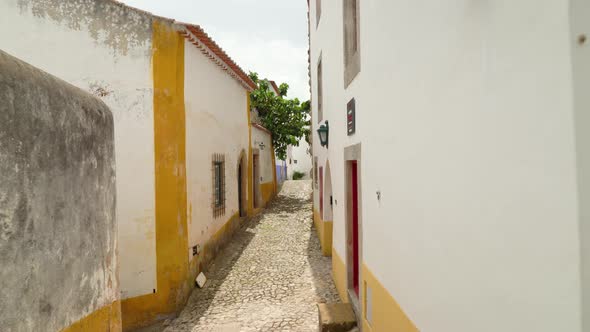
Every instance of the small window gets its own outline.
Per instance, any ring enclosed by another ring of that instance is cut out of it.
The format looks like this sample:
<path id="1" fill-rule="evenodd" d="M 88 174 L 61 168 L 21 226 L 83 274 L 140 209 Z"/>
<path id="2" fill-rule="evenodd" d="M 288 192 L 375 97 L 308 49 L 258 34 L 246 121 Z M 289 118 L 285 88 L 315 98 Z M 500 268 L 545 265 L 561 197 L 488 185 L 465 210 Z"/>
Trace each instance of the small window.
<path id="1" fill-rule="evenodd" d="M 322 62 L 321 55 L 317 66 L 317 88 L 318 110 L 318 123 L 320 123 L 323 119 L 323 105 L 322 73 Z"/>
<path id="2" fill-rule="evenodd" d="M 344 84 L 345 88 L 348 86 L 360 71 L 360 47 L 359 0 L 343 0 L 343 17 L 344 39 Z"/>
<path id="3" fill-rule="evenodd" d="M 321 8 L 322 10 L 321 0 L 316 0 L 316 29 L 319 24 L 321 16 Z"/>
<path id="4" fill-rule="evenodd" d="M 297 160 L 293 160 L 295 165 L 296 163 L 297 165 Z"/>
<path id="5" fill-rule="evenodd" d="M 289 160 L 289 164 L 292 164 L 292 160 L 290 158 Z"/>
<path id="6" fill-rule="evenodd" d="M 225 214 L 225 160 L 224 155 L 220 154 L 214 154 L 212 164 L 212 172 L 213 190 L 212 205 L 213 213 L 214 217 L 218 217 Z"/>
<path id="7" fill-rule="evenodd" d="M 314 182 L 315 188 L 318 188 L 318 157 L 314 157 Z"/>

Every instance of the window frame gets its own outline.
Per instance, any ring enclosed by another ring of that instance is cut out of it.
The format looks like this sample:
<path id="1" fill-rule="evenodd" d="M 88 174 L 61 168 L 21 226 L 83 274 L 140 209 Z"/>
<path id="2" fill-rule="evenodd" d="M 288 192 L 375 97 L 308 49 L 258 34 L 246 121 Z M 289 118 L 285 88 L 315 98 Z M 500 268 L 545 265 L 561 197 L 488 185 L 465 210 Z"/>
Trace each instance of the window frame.
<path id="1" fill-rule="evenodd" d="M 315 0 L 316 4 L 315 14 L 316 16 L 316 29 L 317 29 L 321 20 L 322 7 L 322 3 L 321 0 Z"/>
<path id="2" fill-rule="evenodd" d="M 344 70 L 344 88 L 347 88 L 350 84 L 357 76 L 361 70 L 360 57 L 360 0 L 343 0 L 343 36 Z"/>
<path id="3" fill-rule="evenodd" d="M 225 160 L 225 156 L 222 154 L 213 154 L 212 161 L 212 199 L 211 204 L 214 218 L 215 218 L 225 215 L 226 201 L 226 183 Z"/>
<path id="4" fill-rule="evenodd" d="M 317 94 L 317 110 L 318 116 L 317 123 L 321 123 L 323 120 L 323 66 L 322 55 L 320 54 L 316 68 Z"/>
<path id="5" fill-rule="evenodd" d="M 314 185 L 317 190 L 318 186 L 318 182 L 319 184 L 318 177 L 318 157 L 314 157 Z"/>

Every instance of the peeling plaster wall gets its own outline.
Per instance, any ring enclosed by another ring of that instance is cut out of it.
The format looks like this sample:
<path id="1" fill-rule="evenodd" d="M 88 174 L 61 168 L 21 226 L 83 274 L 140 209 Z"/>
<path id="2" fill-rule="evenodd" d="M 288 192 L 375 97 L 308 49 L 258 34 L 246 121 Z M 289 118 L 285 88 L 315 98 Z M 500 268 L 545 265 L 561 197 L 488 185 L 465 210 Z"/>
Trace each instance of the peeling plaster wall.
<path id="1" fill-rule="evenodd" d="M 0 48 L 102 99 L 109 107 L 113 113 L 115 125 L 115 146 L 117 161 L 117 194 L 119 201 L 117 208 L 120 243 L 120 270 L 122 298 L 152 293 L 156 286 L 154 148 L 153 90 L 151 60 L 152 17 L 144 12 L 124 7 L 112 1 L 104 0 L 4 0 L 0 2 Z"/>
<path id="2" fill-rule="evenodd" d="M 186 121 L 186 156 L 189 241 L 188 256 L 192 258 L 192 246 L 197 244 L 204 245 L 239 210 L 238 197 L 238 163 L 240 154 L 244 152 L 247 159 L 248 149 L 247 96 L 246 89 L 204 55 L 193 45 L 187 41 L 185 45 L 185 99 Z M 212 202 L 213 196 L 212 173 L 212 157 L 214 153 L 225 154 L 226 204 L 225 215 L 217 218 L 213 217 Z M 247 179 L 247 173 L 245 169 L 243 174 Z"/>
<path id="3" fill-rule="evenodd" d="M 117 231 L 115 215 L 115 164 L 112 115 L 107 106 L 91 95 L 0 51 L 0 163 L 0 326 L 2 331 L 58 331 L 104 307 L 110 305 L 118 299 L 117 260 Z"/>

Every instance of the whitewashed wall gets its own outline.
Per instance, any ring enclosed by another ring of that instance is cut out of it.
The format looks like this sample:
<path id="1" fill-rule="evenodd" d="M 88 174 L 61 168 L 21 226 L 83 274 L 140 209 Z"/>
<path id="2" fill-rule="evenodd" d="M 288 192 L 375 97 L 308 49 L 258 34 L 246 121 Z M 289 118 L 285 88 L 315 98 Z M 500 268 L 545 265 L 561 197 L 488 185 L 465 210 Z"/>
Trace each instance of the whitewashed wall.
<path id="1" fill-rule="evenodd" d="M 154 183 L 154 166 L 153 105 L 151 72 L 151 17 L 134 12 L 107 1 L 92 4 L 87 1 L 75 0 L 65 2 L 55 1 L 2 0 L 0 4 L 0 49 L 5 51 L 45 71 L 98 96 L 109 106 L 114 116 L 116 161 L 118 241 L 119 248 L 120 284 L 123 298 L 151 293 L 156 286 Z"/>
<path id="2" fill-rule="evenodd" d="M 289 146 L 288 148 L 291 154 L 289 158 L 293 160 L 293 162 L 287 165 L 288 178 L 292 180 L 292 176 L 295 171 L 301 172 L 305 174 L 304 179 L 310 179 L 310 171 L 312 168 L 312 160 L 310 154 L 306 151 L 310 148 L 309 145 L 303 137 L 299 142 L 299 146 Z M 295 160 L 297 160 L 297 164 L 295 164 Z M 289 160 L 286 161 L 289 162 Z"/>
<path id="3" fill-rule="evenodd" d="M 330 148 L 321 148 L 314 131 L 314 152 L 323 166 L 327 155 L 330 159 L 334 199 L 334 248 L 340 257 L 345 258 L 343 148 L 361 142 L 362 148 L 361 172 L 363 260 L 421 331 L 581 331 L 580 256 L 572 89 L 571 44 L 577 37 L 570 33 L 569 1 L 455 1 L 410 3 L 406 1 L 360 1 L 361 72 L 347 89 L 343 88 L 342 2 L 324 0 L 319 29 L 315 29 L 315 2 L 310 1 L 312 82 L 316 83 L 316 64 L 321 51 L 324 75 L 324 118 L 330 120 Z M 346 137 L 344 109 L 352 96 L 356 99 L 356 136 Z M 317 98 L 313 98 L 315 122 L 317 122 Z M 376 191 L 382 191 L 381 201 L 377 200 Z"/>
<path id="4" fill-rule="evenodd" d="M 590 209 L 590 112 L 590 95 L 587 90 L 590 85 L 590 48 L 587 40 L 582 44 L 578 43 L 580 36 L 587 36 L 590 29 L 590 3 L 583 0 L 572 0 L 570 10 L 572 23 L 571 28 L 571 34 L 572 40 L 578 40 L 578 42 L 572 42 L 572 51 L 574 87 L 574 99 L 577 161 L 578 173 L 578 194 L 580 233 L 581 245 L 582 297 L 583 331 L 590 331 Z"/>
<path id="5" fill-rule="evenodd" d="M 189 245 L 188 258 L 192 258 L 192 247 L 198 244 L 202 246 L 218 230 L 239 210 L 238 197 L 238 163 L 240 154 L 243 150 L 246 159 L 248 154 L 247 96 L 245 88 L 204 55 L 194 45 L 185 41 L 185 86 L 187 182 Z M 213 219 L 212 201 L 213 197 L 212 178 L 212 157 L 214 153 L 225 154 L 226 198 L 226 211 L 224 216 Z M 247 170 L 243 173 L 247 176 Z"/>
<path id="6" fill-rule="evenodd" d="M 274 178 L 273 168 L 275 167 L 272 161 L 272 156 L 274 152 L 271 147 L 272 139 L 270 133 L 254 126 L 252 126 L 252 149 L 259 149 L 260 177 L 260 184 L 273 182 Z M 261 143 L 265 144 L 262 150 L 259 145 Z"/>

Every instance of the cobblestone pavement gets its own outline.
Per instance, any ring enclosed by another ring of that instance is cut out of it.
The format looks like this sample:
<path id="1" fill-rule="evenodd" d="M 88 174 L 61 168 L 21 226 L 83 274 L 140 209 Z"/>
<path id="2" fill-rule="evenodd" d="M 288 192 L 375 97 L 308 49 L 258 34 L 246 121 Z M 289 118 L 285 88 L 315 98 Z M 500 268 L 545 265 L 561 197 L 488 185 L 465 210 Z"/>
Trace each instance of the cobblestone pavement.
<path id="1" fill-rule="evenodd" d="M 311 181 L 287 181 L 276 199 L 260 214 L 244 224 L 227 247 L 223 248 L 207 273 L 208 282 L 204 288 L 194 290 L 187 305 L 178 318 L 164 323 L 166 332 L 189 331 L 194 332 L 209 331 L 213 332 L 284 331 L 318 331 L 318 316 L 316 302 L 338 302 L 339 298 L 331 277 L 331 258 L 322 256 L 318 238 L 313 227 L 311 204 Z"/>

